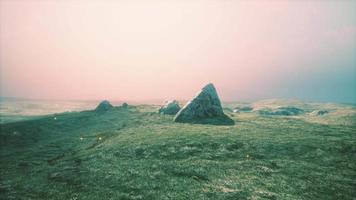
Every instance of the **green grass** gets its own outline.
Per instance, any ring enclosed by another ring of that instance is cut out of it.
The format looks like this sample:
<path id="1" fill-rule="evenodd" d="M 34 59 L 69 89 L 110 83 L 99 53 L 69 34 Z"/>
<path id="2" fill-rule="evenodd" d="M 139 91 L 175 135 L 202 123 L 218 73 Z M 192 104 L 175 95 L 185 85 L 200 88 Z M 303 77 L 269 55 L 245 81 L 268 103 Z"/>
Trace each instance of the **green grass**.
<path id="1" fill-rule="evenodd" d="M 0 199 L 221 199 L 356 199 L 356 123 L 313 123 L 303 118 L 276 116 L 263 116 L 256 113 L 246 113 L 232 114 L 236 124 L 232 126 L 221 126 L 194 124 L 172 123 L 173 116 L 158 115 L 156 107 L 144 105 L 125 109 L 120 108 L 104 113 L 89 111 L 51 115 L 38 119 L 1 124 L 0 145 Z M 347 119 L 356 122 L 354 114 Z"/>

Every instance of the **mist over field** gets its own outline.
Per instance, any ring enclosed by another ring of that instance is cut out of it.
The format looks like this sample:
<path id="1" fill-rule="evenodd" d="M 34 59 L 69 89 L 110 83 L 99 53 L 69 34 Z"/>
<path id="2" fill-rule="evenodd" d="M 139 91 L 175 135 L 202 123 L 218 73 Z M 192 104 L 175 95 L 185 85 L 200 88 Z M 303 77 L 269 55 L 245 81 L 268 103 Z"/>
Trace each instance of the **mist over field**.
<path id="1" fill-rule="evenodd" d="M 275 98 L 294 98 L 314 101 L 348 103 L 356 103 L 356 40 L 356 2 L 351 0 L 327 1 L 215 1 L 161 1 L 145 2 L 81 0 L 76 1 L 12 0 L 1 0 L 0 13 L 0 89 L 0 96 L 63 100 L 92 100 L 109 99 L 125 101 L 146 101 L 152 99 L 180 99 L 189 100 L 202 85 L 212 82 L 219 88 L 221 97 L 226 101 L 257 100 Z"/>

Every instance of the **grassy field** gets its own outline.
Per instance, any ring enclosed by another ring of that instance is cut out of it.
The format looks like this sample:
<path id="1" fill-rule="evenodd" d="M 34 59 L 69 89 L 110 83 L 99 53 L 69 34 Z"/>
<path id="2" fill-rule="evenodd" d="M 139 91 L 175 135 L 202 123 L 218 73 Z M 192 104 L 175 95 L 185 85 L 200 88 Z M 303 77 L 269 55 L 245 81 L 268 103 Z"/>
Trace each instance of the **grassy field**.
<path id="1" fill-rule="evenodd" d="M 191 199 L 356 199 L 356 114 L 354 106 L 310 104 L 296 105 L 303 108 L 305 112 L 299 116 L 261 115 L 257 110 L 274 103 L 260 101 L 259 105 L 251 104 L 257 111 L 236 113 L 230 112 L 237 104 L 226 104 L 225 113 L 234 119 L 236 125 L 230 126 L 198 125 L 176 123 L 172 122 L 173 116 L 161 115 L 157 113 L 158 107 L 149 105 L 131 106 L 127 109 L 117 107 L 113 110 L 103 113 L 89 111 L 55 114 L 28 120 L 1 124 L 0 141 L 0 199 Z M 314 109 L 319 109 L 325 106 L 329 109 L 331 113 L 321 116 L 312 115 Z"/>

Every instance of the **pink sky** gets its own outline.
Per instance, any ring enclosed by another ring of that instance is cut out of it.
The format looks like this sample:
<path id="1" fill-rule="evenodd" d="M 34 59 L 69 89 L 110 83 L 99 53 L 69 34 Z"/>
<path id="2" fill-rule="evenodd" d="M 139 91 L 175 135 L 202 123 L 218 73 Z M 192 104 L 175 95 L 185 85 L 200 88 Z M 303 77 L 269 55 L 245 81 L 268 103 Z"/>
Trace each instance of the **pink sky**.
<path id="1" fill-rule="evenodd" d="M 296 98 L 327 101 L 356 102 L 356 5 L 355 1 L 228 1 L 209 0 L 205 1 L 147 1 L 41 0 L 0 0 L 0 69 L 1 85 L 0 96 L 11 96 L 52 99 L 106 99 L 117 100 L 188 99 L 208 82 L 214 83 L 223 100 L 242 100 L 272 98 Z"/>

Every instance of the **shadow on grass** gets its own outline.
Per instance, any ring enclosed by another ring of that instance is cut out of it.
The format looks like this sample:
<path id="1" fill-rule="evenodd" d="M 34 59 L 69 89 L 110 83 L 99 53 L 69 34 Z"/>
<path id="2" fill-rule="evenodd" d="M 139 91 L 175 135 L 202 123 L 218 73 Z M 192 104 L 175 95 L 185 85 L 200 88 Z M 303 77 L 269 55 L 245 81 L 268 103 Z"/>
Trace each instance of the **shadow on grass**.
<path id="1" fill-rule="evenodd" d="M 226 115 L 224 114 L 223 116 L 210 118 L 196 119 L 191 119 L 193 120 L 187 119 L 176 120 L 175 122 L 181 123 L 198 124 L 215 125 L 219 126 L 219 125 L 223 126 L 230 125 L 230 126 L 235 125 L 235 121 L 230 118 Z"/>

